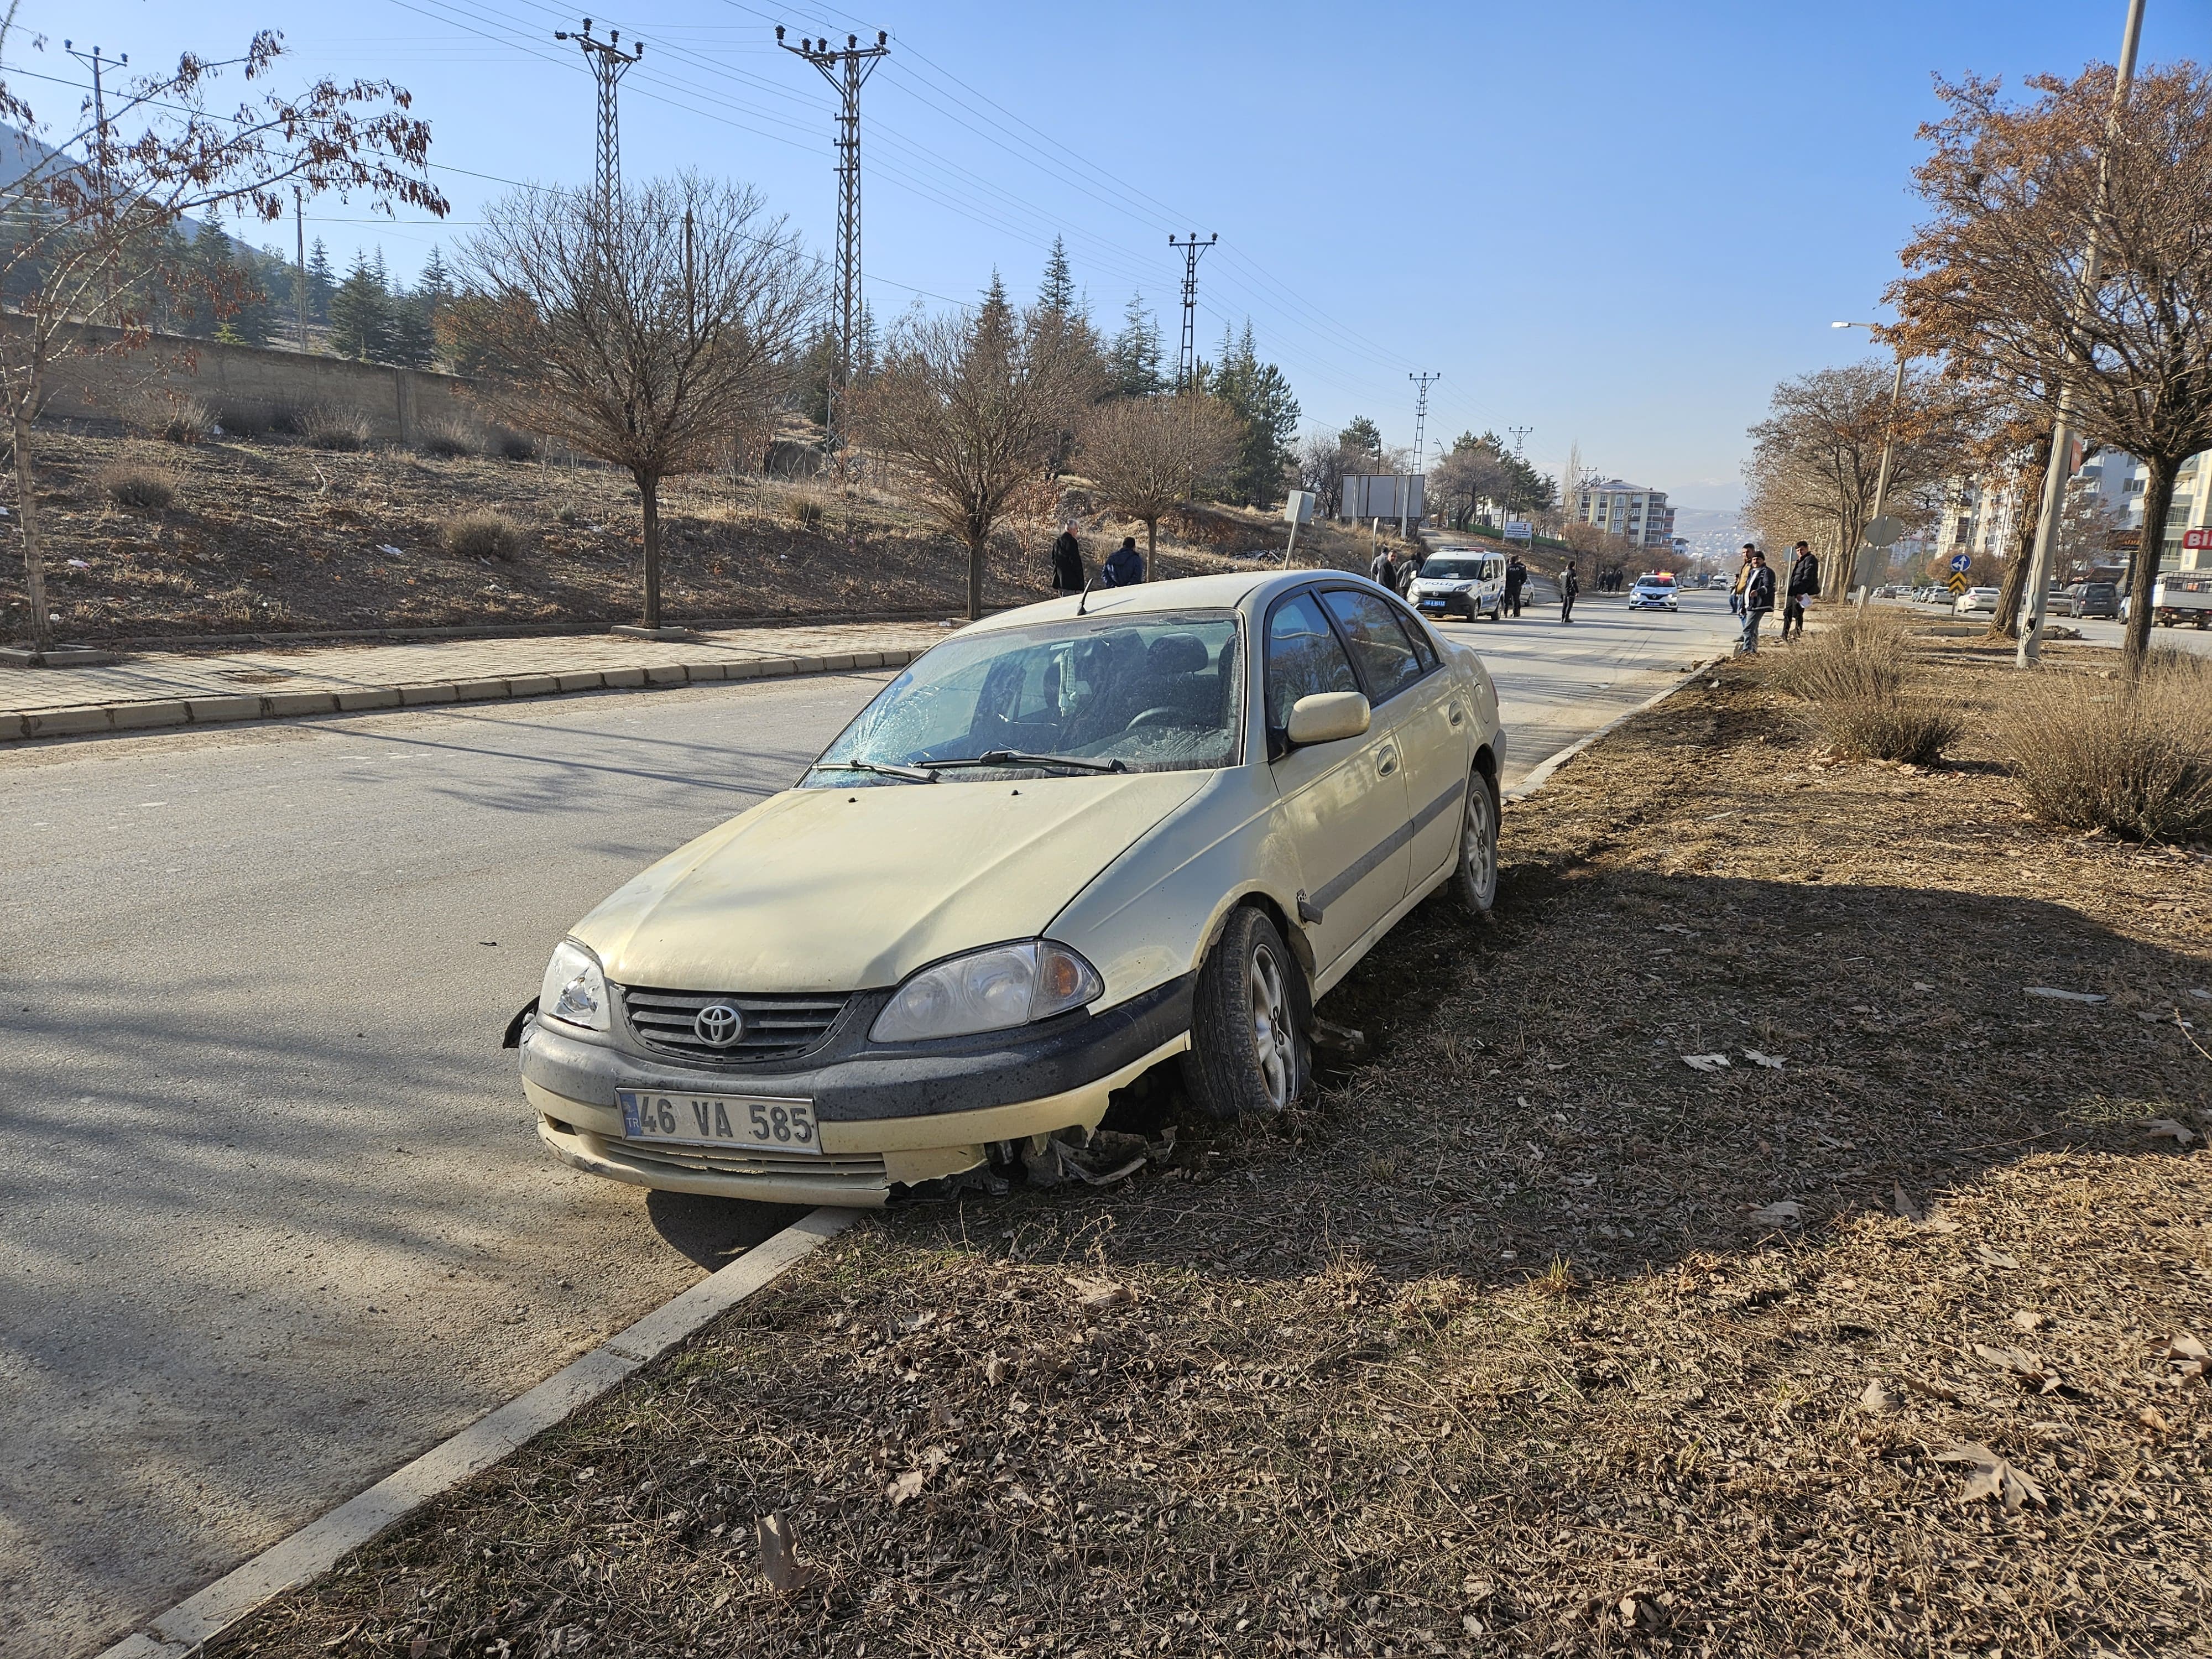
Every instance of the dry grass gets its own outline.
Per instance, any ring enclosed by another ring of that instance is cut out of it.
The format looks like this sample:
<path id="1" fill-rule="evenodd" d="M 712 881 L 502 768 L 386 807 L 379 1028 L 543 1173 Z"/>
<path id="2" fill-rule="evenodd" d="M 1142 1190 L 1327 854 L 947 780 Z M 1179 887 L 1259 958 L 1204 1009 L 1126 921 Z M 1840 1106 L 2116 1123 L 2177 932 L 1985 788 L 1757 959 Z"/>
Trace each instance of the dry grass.
<path id="1" fill-rule="evenodd" d="M 450 459 L 473 455 L 482 452 L 484 447 L 480 434 L 458 421 L 437 420 L 424 423 L 415 447 L 422 453 L 435 458 Z"/>
<path id="2" fill-rule="evenodd" d="M 1771 671 L 1776 684 L 1813 703 L 1813 722 L 1837 754 L 1849 757 L 1930 764 L 1960 738 L 1963 727 L 1954 710 L 1911 691 L 1913 650 L 1906 620 L 1885 611 L 1850 608 L 1780 658 Z"/>
<path id="3" fill-rule="evenodd" d="M 503 428 L 493 429 L 489 440 L 487 453 L 510 461 L 525 462 L 538 459 L 541 453 L 541 443 L 534 434 Z"/>
<path id="4" fill-rule="evenodd" d="M 2137 840 L 2172 840 L 2212 834 L 2212 663 L 2189 653 L 2162 651 L 2152 653 L 2139 679 L 2105 679 L 2062 669 L 2043 672 L 2020 686 L 1998 721 L 2002 745 L 2031 809 L 2050 822 L 2078 829 L 2102 829 Z"/>
<path id="5" fill-rule="evenodd" d="M 99 487 L 115 505 L 136 511 L 155 513 L 164 511 L 173 504 L 176 495 L 174 478 L 167 473 L 147 466 L 124 462 L 104 467 L 96 479 Z"/>
<path id="6" fill-rule="evenodd" d="M 372 436 L 372 427 L 367 417 L 354 410 L 319 404 L 299 411 L 295 422 L 299 435 L 313 448 L 334 452 L 354 452 L 367 448 Z"/>
<path id="7" fill-rule="evenodd" d="M 129 425 L 143 435 L 188 447 L 203 444 L 214 434 L 218 422 L 209 404 L 197 398 L 151 396 L 143 400 L 131 412 Z"/>
<path id="8" fill-rule="evenodd" d="M 1122 1185 L 919 1206 L 873 1220 L 576 1419 L 258 1615 L 224 1650 L 254 1655 L 773 1656 L 1531 1655 L 2190 1655 L 2212 1620 L 2212 1388 L 2176 1360 L 2174 1336 L 2212 1336 L 2212 1184 L 2202 1145 L 2140 1124 L 2202 1133 L 2212 1070 L 2171 1016 L 2212 1009 L 2212 861 L 2053 833 L 2010 807 L 2008 777 L 1974 735 L 2007 671 L 1971 660 L 1926 669 L 1976 714 L 1960 770 L 1820 766 L 1753 666 L 1736 665 L 1620 729 L 1508 815 L 1499 915 L 1474 934 L 1447 902 L 1417 910 L 1322 1007 L 1375 1045 L 1293 1114 L 1240 1131 L 1186 1127 L 1170 1160 Z M 805 1582 L 780 1591 L 763 1578 L 753 1524 L 787 1516 Z M 2016 1506 L 1982 1494 L 1971 1446 L 2004 1460 Z M 2026 984 L 2100 992 L 2094 1006 L 2026 998 Z"/>
<path id="9" fill-rule="evenodd" d="M 508 561 L 520 550 L 523 539 L 520 531 L 507 517 L 495 511 L 480 510 L 459 516 L 444 526 L 441 538 L 446 551 L 455 556 Z"/>

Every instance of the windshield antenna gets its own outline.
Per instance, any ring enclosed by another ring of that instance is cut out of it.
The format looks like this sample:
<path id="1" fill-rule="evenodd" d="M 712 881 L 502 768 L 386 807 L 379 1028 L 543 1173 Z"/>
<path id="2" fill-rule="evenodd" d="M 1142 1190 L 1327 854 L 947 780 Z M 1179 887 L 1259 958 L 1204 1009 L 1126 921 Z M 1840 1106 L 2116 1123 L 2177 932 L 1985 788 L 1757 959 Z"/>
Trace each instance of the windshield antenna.
<path id="1" fill-rule="evenodd" d="M 1096 575 L 1087 580 L 1079 601 L 1079 607 L 1075 616 L 1080 617 L 1086 614 L 1087 599 L 1097 580 Z"/>

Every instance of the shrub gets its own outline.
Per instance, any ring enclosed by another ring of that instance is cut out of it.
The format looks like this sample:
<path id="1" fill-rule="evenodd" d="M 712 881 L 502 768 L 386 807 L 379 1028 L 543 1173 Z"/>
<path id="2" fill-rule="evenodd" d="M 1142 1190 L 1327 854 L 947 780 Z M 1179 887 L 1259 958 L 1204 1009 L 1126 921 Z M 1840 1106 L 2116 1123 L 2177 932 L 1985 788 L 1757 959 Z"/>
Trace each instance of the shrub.
<path id="1" fill-rule="evenodd" d="M 185 446 L 196 446 L 205 441 L 216 432 L 217 421 L 208 404 L 193 398 L 169 398 L 155 395 L 141 401 L 130 422 L 145 435 Z"/>
<path id="2" fill-rule="evenodd" d="M 477 448 L 477 437 L 466 426 L 458 421 L 437 420 L 424 423 L 416 446 L 423 454 L 441 458 L 458 458 L 474 454 Z"/>
<path id="3" fill-rule="evenodd" d="M 273 422 L 270 416 L 250 405 L 226 405 L 220 410 L 218 418 L 221 429 L 225 434 L 236 437 L 258 438 L 272 430 Z"/>
<path id="4" fill-rule="evenodd" d="M 1908 694 L 1909 661 L 1908 623 L 1889 613 L 1851 608 L 1780 659 L 1771 672 L 1775 684 L 1813 703 L 1812 722 L 1836 753 L 1847 757 L 1929 764 L 1958 739 L 1964 725 L 1950 708 Z"/>
<path id="5" fill-rule="evenodd" d="M 174 482 L 166 475 L 152 469 L 121 462 L 105 469 L 97 477 L 98 486 L 116 505 L 137 511 L 157 512 L 168 508 L 175 497 Z"/>
<path id="6" fill-rule="evenodd" d="M 357 411 L 340 410 L 322 404 L 299 411 L 297 419 L 300 435 L 313 447 L 333 451 L 354 451 L 366 448 L 371 438 L 371 426 L 366 416 Z"/>
<path id="7" fill-rule="evenodd" d="M 573 527 L 583 522 L 583 515 L 574 505 L 564 505 L 556 511 L 555 515 L 557 521 L 564 526 Z"/>
<path id="8" fill-rule="evenodd" d="M 803 528 L 811 532 L 820 530 L 823 520 L 823 506 L 819 501 L 806 495 L 798 495 L 792 498 L 788 507 L 793 520 Z"/>
<path id="9" fill-rule="evenodd" d="M 492 451 L 500 457 L 511 461 L 524 462 L 537 459 L 539 453 L 539 443 L 535 434 L 504 428 L 495 431 L 491 440 Z"/>
<path id="10" fill-rule="evenodd" d="M 1935 762 L 1961 736 L 1964 723 L 1954 710 L 1923 697 L 1859 695 L 1834 699 L 1820 705 L 1817 723 L 1833 752 L 1852 758 L 1887 760 L 1927 765 Z"/>
<path id="11" fill-rule="evenodd" d="M 494 510 L 477 510 L 449 520 L 441 533 L 445 550 L 455 556 L 508 560 L 520 550 L 521 533 L 512 521 Z"/>
<path id="12" fill-rule="evenodd" d="M 2104 829 L 2134 840 L 2168 839 L 2212 833 L 2212 664 L 2186 653 L 2154 652 L 2136 681 L 2111 681 L 2047 671 L 2021 683 L 1999 720 L 1998 736 L 2030 811 L 2047 821 L 2075 829 Z"/>

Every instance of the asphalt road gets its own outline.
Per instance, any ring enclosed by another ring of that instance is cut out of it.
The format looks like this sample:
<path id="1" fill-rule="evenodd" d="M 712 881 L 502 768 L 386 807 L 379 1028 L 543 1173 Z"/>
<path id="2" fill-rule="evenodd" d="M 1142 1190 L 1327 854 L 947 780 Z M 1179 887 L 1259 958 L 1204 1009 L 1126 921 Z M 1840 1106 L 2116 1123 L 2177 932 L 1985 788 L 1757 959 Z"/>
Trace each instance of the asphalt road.
<path id="1" fill-rule="evenodd" d="M 0 1656 L 33 1659 L 89 1653 L 526 1388 L 787 1219 L 789 1212 L 643 1193 L 571 1174 L 540 1152 L 499 1032 L 536 988 L 549 948 L 577 916 L 647 860 L 789 781 L 884 677 L 858 675 L 69 742 L 0 752 L 11 872 L 0 908 Z M 1501 684 L 1514 777 L 1726 645 L 1723 601 L 1691 595 L 1683 615 L 1628 617 L 1618 599 L 1587 599 L 1565 627 L 1553 609 L 1451 630 L 1480 647 Z"/>

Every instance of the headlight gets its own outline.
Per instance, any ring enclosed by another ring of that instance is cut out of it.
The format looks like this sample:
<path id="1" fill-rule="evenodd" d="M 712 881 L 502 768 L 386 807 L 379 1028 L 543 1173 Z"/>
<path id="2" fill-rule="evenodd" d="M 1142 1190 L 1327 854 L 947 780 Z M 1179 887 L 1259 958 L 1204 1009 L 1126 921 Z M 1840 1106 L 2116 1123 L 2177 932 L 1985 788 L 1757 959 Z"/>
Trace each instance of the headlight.
<path id="1" fill-rule="evenodd" d="M 540 992 L 538 1012 L 541 1018 L 550 1018 L 581 1029 L 605 1032 L 611 1029 L 607 990 L 600 964 L 590 951 L 572 941 L 564 941 L 556 949 L 544 975 Z"/>
<path id="2" fill-rule="evenodd" d="M 988 948 L 935 965 L 914 975 L 893 995 L 872 1027 L 872 1041 L 903 1042 L 956 1036 L 1013 1027 L 1047 1018 L 1085 1005 L 1103 993 L 1103 981 L 1095 969 L 1076 952 L 1050 941 L 1033 940 Z"/>

